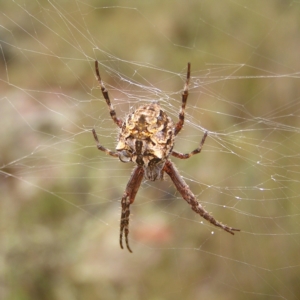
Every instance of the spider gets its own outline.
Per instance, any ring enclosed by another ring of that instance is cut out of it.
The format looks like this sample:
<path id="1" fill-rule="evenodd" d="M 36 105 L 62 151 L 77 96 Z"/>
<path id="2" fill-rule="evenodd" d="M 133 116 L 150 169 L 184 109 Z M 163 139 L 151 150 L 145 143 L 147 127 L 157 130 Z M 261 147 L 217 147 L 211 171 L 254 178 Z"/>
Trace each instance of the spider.
<path id="1" fill-rule="evenodd" d="M 188 96 L 188 89 L 190 78 L 190 63 L 188 63 L 186 80 L 183 91 L 181 108 L 179 114 L 179 120 L 175 126 L 171 119 L 163 110 L 158 102 L 154 101 L 150 104 L 138 107 L 135 111 L 128 115 L 124 121 L 118 118 L 110 100 L 109 95 L 101 79 L 97 61 L 95 61 L 95 68 L 96 76 L 109 109 L 111 118 L 120 129 L 116 151 L 111 151 L 100 144 L 98 137 L 94 128 L 92 131 L 98 149 L 111 156 L 118 158 L 122 162 L 132 162 L 136 164 L 134 168 L 121 200 L 121 204 L 120 237 L 119 238 L 120 246 L 123 250 L 123 235 L 124 233 L 127 249 L 132 252 L 128 242 L 129 227 L 130 206 L 134 201 L 139 188 L 144 177 L 149 180 L 154 181 L 157 179 L 162 179 L 164 172 L 169 175 L 175 186 L 182 196 L 196 213 L 214 225 L 232 234 L 236 231 L 240 230 L 225 225 L 218 221 L 199 203 L 187 184 L 183 179 L 174 165 L 169 159 L 170 155 L 182 159 L 187 159 L 200 152 L 209 132 L 205 132 L 198 148 L 187 154 L 183 154 L 173 150 L 174 140 L 183 127 L 185 114 L 185 109 Z"/>

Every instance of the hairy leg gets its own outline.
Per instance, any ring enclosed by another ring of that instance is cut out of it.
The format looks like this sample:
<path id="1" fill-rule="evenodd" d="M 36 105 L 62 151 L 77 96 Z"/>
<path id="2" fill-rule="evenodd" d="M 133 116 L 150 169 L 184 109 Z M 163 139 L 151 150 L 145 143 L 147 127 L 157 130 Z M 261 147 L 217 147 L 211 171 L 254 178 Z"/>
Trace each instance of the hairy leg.
<path id="1" fill-rule="evenodd" d="M 94 138 L 95 139 L 98 150 L 100 150 L 111 156 L 115 157 L 119 157 L 119 154 L 116 152 L 110 150 L 101 145 L 100 143 L 97 135 L 95 129 L 92 129 L 92 131 Z"/>
<path id="2" fill-rule="evenodd" d="M 186 200 L 193 210 L 202 217 L 214 225 L 221 228 L 226 231 L 234 235 L 234 231 L 241 231 L 238 229 L 236 229 L 223 224 L 215 219 L 214 217 L 207 212 L 204 208 L 197 200 L 195 196 L 191 191 L 189 187 L 185 182 L 178 172 L 174 165 L 171 161 L 167 160 L 165 166 L 164 165 L 164 170 L 170 177 L 175 185 L 177 189 L 185 200 Z"/>
<path id="3" fill-rule="evenodd" d="M 134 202 L 135 198 L 143 178 L 144 174 L 144 172 L 143 167 L 139 166 L 136 166 L 132 173 L 129 181 L 127 185 L 121 201 L 122 213 L 121 211 L 120 232 L 120 246 L 123 250 L 123 232 L 125 236 L 125 240 L 127 248 L 131 253 L 132 251 L 130 247 L 128 242 L 129 228 L 130 205 Z"/>
<path id="4" fill-rule="evenodd" d="M 186 154 L 183 154 L 173 150 L 171 154 L 172 155 L 175 157 L 182 159 L 187 159 L 196 154 L 199 154 L 201 152 L 202 148 L 203 145 L 208 134 L 207 130 L 204 135 L 198 148 L 197 148 L 191 152 Z"/>
<path id="5" fill-rule="evenodd" d="M 108 92 L 105 87 L 100 76 L 100 74 L 98 66 L 98 61 L 95 61 L 95 68 L 97 79 L 101 88 L 101 89 L 103 96 L 104 97 L 109 108 L 110 113 L 111 117 L 116 124 L 121 128 L 123 123 L 123 121 L 117 117 L 115 110 L 114 110 L 110 100 Z"/>
<path id="6" fill-rule="evenodd" d="M 179 115 L 179 120 L 175 127 L 174 134 L 175 136 L 179 133 L 182 128 L 184 123 L 185 109 L 188 96 L 188 87 L 190 79 L 190 63 L 188 63 L 187 72 L 186 82 L 184 86 L 184 89 L 182 93 L 182 102 L 181 109 Z"/>

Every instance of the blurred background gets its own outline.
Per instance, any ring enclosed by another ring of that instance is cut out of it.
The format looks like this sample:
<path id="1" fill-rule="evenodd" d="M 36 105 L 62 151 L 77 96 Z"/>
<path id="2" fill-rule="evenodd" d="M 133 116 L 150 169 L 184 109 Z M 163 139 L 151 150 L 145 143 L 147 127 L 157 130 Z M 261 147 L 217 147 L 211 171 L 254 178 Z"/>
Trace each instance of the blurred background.
<path id="1" fill-rule="evenodd" d="M 300 156 L 299 52 L 300 46 L 300 3 L 296 1 L 268 0 L 262 1 L 106 1 L 67 1 L 1 1 L 0 8 L 0 123 L 0 188 L 0 299 L 50 299 L 300 299 L 300 263 L 299 254 L 300 216 Z M 170 180 L 143 183 L 131 208 L 130 243 L 133 253 L 119 248 L 120 200 L 133 168 L 133 164 L 124 164 L 96 149 L 90 129 L 95 128 L 102 144 L 111 150 L 115 148 L 118 131 L 111 118 L 95 77 L 94 62 L 97 58 L 103 79 L 119 117 L 123 118 L 141 104 L 157 100 L 175 123 L 178 116 L 187 63 L 191 62 L 192 71 L 185 126 L 176 140 L 176 151 L 187 153 L 196 148 L 206 129 L 210 132 L 201 154 L 186 160 L 171 158 L 197 198 L 217 220 L 242 230 L 233 236 L 212 226 L 194 213 L 176 190 Z"/>

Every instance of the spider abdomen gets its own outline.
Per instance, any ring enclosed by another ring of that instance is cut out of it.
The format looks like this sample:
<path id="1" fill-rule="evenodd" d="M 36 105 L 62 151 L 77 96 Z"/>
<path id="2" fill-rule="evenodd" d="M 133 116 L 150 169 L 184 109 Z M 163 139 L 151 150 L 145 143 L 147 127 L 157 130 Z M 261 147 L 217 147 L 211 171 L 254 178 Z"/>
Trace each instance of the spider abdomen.
<path id="1" fill-rule="evenodd" d="M 145 175 L 149 180 L 154 180 L 158 177 L 166 159 L 170 154 L 172 150 L 174 142 L 174 126 L 172 121 L 161 108 L 158 102 L 153 102 L 147 105 L 141 106 L 132 113 L 128 115 L 120 130 L 118 142 L 116 149 L 127 157 L 131 155 L 131 160 L 139 165 L 143 165 L 145 170 Z"/>

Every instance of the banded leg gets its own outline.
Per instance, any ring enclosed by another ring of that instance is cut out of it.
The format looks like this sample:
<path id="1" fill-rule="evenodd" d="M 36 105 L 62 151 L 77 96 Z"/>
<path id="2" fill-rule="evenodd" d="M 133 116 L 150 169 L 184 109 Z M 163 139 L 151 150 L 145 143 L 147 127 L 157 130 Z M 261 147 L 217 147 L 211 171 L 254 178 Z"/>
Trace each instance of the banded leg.
<path id="1" fill-rule="evenodd" d="M 191 206 L 192 210 L 193 210 L 202 217 L 214 225 L 221 228 L 226 231 L 232 234 L 233 236 L 235 231 L 241 231 L 238 229 L 236 229 L 223 224 L 215 219 L 210 213 L 206 211 L 202 205 L 198 202 L 195 196 L 191 191 L 189 187 L 185 182 L 178 172 L 174 165 L 171 161 L 167 160 L 164 167 L 164 170 L 170 177 L 177 189 L 180 193 L 185 201 Z"/>
<path id="2" fill-rule="evenodd" d="M 180 153 L 173 150 L 171 154 L 172 155 L 175 157 L 182 159 L 187 159 L 196 154 L 200 153 L 202 149 L 202 147 L 205 141 L 208 134 L 207 130 L 204 134 L 204 135 L 198 148 L 197 148 L 191 152 L 186 154 Z"/>
<path id="3" fill-rule="evenodd" d="M 105 87 L 100 76 L 100 74 L 98 66 L 98 61 L 95 61 L 95 66 L 96 76 L 102 91 L 103 97 L 104 97 L 109 108 L 111 117 L 113 120 L 117 125 L 117 126 L 121 128 L 123 123 L 123 121 L 117 117 L 116 113 L 112 105 L 109 97 L 108 92 Z"/>
<path id="4" fill-rule="evenodd" d="M 179 115 L 179 120 L 175 127 L 174 134 L 175 136 L 179 133 L 183 126 L 184 122 L 185 109 L 188 96 L 188 89 L 190 78 L 190 68 L 191 64 L 189 63 L 188 62 L 187 69 L 187 75 L 186 82 L 184 86 L 184 89 L 182 93 L 182 104 L 181 109 Z"/>
<path id="5" fill-rule="evenodd" d="M 123 234 L 124 232 L 126 245 L 128 250 L 132 253 L 132 251 L 129 245 L 128 239 L 129 231 L 129 223 L 130 209 L 130 205 L 134 202 L 135 198 L 136 195 L 141 183 L 144 175 L 144 171 L 143 167 L 139 166 L 136 166 L 132 173 L 129 181 L 127 185 L 121 201 L 122 213 L 121 211 L 120 230 L 120 246 L 123 250 Z"/>
<path id="6" fill-rule="evenodd" d="M 108 149 L 103 146 L 99 143 L 99 140 L 97 135 L 95 129 L 92 129 L 92 131 L 94 138 L 95 139 L 98 150 L 100 150 L 111 156 L 115 157 L 119 157 L 119 156 L 118 152 L 115 152 Z"/>

